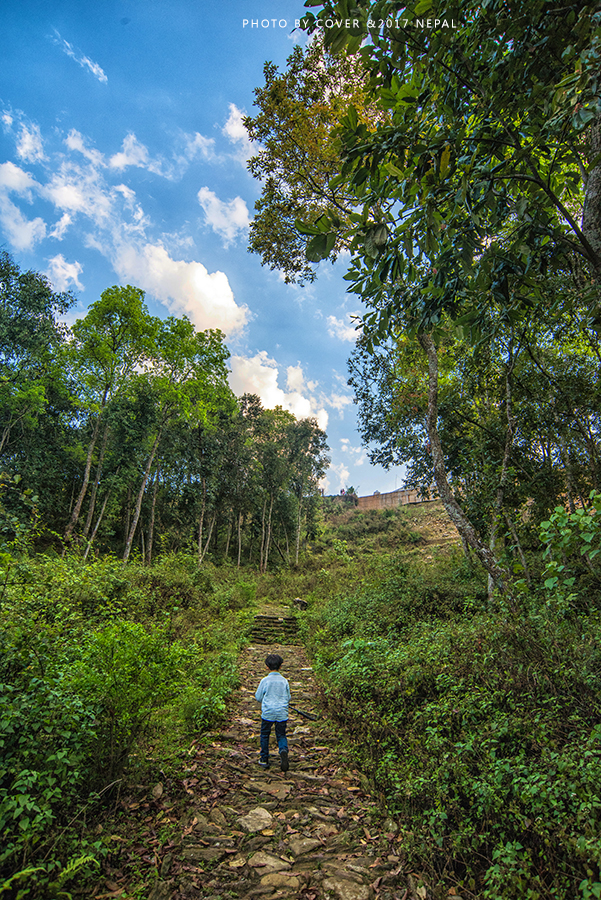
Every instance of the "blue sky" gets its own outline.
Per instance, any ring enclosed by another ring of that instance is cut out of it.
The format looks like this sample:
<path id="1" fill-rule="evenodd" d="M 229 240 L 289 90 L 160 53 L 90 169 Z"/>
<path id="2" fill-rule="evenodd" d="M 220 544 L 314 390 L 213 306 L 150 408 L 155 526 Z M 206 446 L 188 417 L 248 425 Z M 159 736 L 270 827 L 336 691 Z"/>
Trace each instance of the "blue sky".
<path id="1" fill-rule="evenodd" d="M 350 316 L 357 308 L 357 298 L 345 293 L 344 264 L 322 264 L 317 282 L 308 287 L 288 286 L 247 251 L 248 222 L 261 189 L 245 168 L 252 151 L 240 118 L 253 110 L 253 88 L 263 83 L 262 68 L 267 59 L 283 67 L 299 36 L 291 33 L 303 7 L 294 0 L 227 0 L 222 4 L 190 0 L 51 0 L 21 0 L 3 7 L 3 62 L 0 77 L 0 243 L 23 267 L 45 272 L 57 290 L 72 289 L 79 300 L 70 322 L 112 284 L 133 284 L 145 290 L 149 310 L 156 315 L 188 315 L 198 328 L 219 327 L 227 334 L 233 390 L 258 393 L 268 408 L 280 404 L 300 417 L 314 415 L 327 432 L 333 461 L 327 476 L 326 491 L 333 493 L 352 483 L 363 494 L 394 489 L 402 485 L 401 471 L 370 466 L 360 442 L 345 364 L 355 338 Z"/>

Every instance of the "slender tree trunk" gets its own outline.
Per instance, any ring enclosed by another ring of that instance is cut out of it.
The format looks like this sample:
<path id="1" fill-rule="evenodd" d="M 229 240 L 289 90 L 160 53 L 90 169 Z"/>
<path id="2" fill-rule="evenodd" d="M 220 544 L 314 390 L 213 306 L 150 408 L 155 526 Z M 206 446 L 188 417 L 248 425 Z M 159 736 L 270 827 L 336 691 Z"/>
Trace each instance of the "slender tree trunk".
<path id="1" fill-rule="evenodd" d="M 83 559 L 86 560 L 102 519 L 107 505 L 110 494 L 110 490 L 105 496 L 101 510 L 91 535 L 87 543 Z"/>
<path id="2" fill-rule="evenodd" d="M 83 502 L 87 491 L 92 462 L 93 453 L 98 436 L 100 424 L 100 413 L 96 420 L 92 437 L 88 450 L 82 485 L 68 524 L 65 530 L 64 537 L 65 541 L 70 541 L 72 533 L 78 520 Z"/>
<path id="3" fill-rule="evenodd" d="M 211 538 L 214 526 L 217 516 L 217 512 L 215 511 L 212 517 L 210 522 L 208 535 L 202 552 L 201 557 L 199 562 L 202 563 L 207 552 Z"/>
<path id="4" fill-rule="evenodd" d="M 265 497 L 262 515 L 261 545 L 260 550 L 260 560 L 259 571 L 263 573 L 264 553 L 266 537 L 266 524 L 265 519 L 267 503 L 267 498 Z"/>
<path id="5" fill-rule="evenodd" d="M 447 513 L 458 531 L 473 549 L 485 569 L 492 577 L 495 583 L 503 592 L 507 594 L 508 574 L 499 564 L 494 555 L 478 536 L 473 526 L 454 497 L 448 481 L 438 429 L 438 360 L 436 348 L 430 335 L 423 333 L 417 337 L 427 357 L 429 378 L 427 428 L 432 456 L 436 486 Z"/>
<path id="6" fill-rule="evenodd" d="M 506 410 L 507 424 L 504 453 L 499 481 L 497 488 L 492 521 L 489 548 L 493 556 L 496 548 L 499 527 L 501 520 L 510 459 L 514 436 L 514 419 L 512 410 L 511 374 L 516 363 L 511 350 L 506 375 Z M 494 580 L 490 572 L 488 578 L 488 591 L 489 603 L 493 600 Z"/>
<path id="7" fill-rule="evenodd" d="M 515 526 L 509 514 L 505 512 L 505 519 L 506 521 L 513 540 L 519 555 L 524 572 L 525 579 L 529 587 L 531 584 L 531 578 L 526 558 Z"/>
<path id="8" fill-rule="evenodd" d="M 225 552 L 225 559 L 228 559 L 230 541 L 232 532 L 232 522 L 231 518 L 228 522 L 228 526 L 226 543 Z"/>
<path id="9" fill-rule="evenodd" d="M 241 542 L 242 520 L 242 514 L 243 513 L 239 512 L 238 519 L 238 527 L 237 531 L 238 539 L 238 548 L 237 565 L 238 570 L 241 564 Z"/>
<path id="10" fill-rule="evenodd" d="M 586 182 L 585 198 L 582 221 L 582 231 L 596 256 L 591 262 L 591 267 L 596 278 L 597 284 L 601 283 L 601 114 L 598 113 L 595 119 L 589 127 L 588 135 L 589 139 L 588 157 L 590 162 L 596 161 L 588 171 Z"/>
<path id="11" fill-rule="evenodd" d="M 158 466 L 156 471 L 154 480 L 153 493 L 149 524 L 146 557 L 146 563 L 149 567 L 152 562 L 153 541 L 154 533 L 155 513 L 160 473 L 160 466 Z"/>
<path id="12" fill-rule="evenodd" d="M 297 517 L 297 524 L 295 546 L 295 564 L 297 567 L 299 562 L 300 542 L 301 534 L 302 512 L 302 490 L 301 492 L 301 498 L 299 498 L 298 512 Z"/>
<path id="13" fill-rule="evenodd" d="M 91 493 L 88 512 L 82 536 L 86 539 L 92 522 L 99 483 L 102 472 L 103 463 L 106 451 L 109 432 L 109 425 L 107 424 L 104 430 L 102 441 L 100 454 L 94 482 Z"/>
<path id="14" fill-rule="evenodd" d="M 269 556 L 272 531 L 272 513 L 274 502 L 274 495 L 271 495 L 267 526 L 267 533 L 265 546 L 263 572 L 267 571 L 268 560 Z"/>
<path id="15" fill-rule="evenodd" d="M 148 479 L 156 451 L 158 447 L 161 436 L 160 429 L 155 439 L 146 467 L 138 495 L 132 523 L 129 532 L 125 548 L 123 559 L 124 564 L 128 561 L 135 533 L 140 515 L 141 507 Z"/>
<path id="16" fill-rule="evenodd" d="M 203 476 L 201 480 L 202 488 L 202 499 L 201 512 L 199 522 L 198 533 L 197 548 L 198 564 L 201 564 L 203 556 L 202 549 L 203 545 L 202 543 L 205 511 L 206 507 L 206 480 Z"/>

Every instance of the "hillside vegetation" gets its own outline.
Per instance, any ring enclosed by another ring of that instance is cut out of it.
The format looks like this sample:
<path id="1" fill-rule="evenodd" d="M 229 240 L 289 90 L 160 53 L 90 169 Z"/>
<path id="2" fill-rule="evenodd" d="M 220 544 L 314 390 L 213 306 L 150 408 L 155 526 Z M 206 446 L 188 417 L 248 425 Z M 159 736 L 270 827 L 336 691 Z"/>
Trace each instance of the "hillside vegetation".
<path id="1" fill-rule="evenodd" d="M 447 896 L 452 887 L 462 897 L 502 898 L 598 897 L 601 891 L 598 869 L 601 728 L 598 581 L 565 542 L 560 556 L 575 567 L 571 585 L 568 570 L 552 575 L 562 515 L 547 523 L 549 557 L 530 551 L 540 585 L 559 578 L 560 588 L 522 589 L 519 611 L 489 604 L 485 577 L 466 559 L 437 503 L 395 510 L 362 512 L 326 506 L 316 538 L 297 569 L 282 567 L 265 574 L 206 561 L 200 569 L 195 557 L 167 554 L 148 567 L 135 560 L 126 568 L 111 557 L 84 563 L 80 558 L 5 553 L 2 559 L 1 655 L 2 759 L 0 774 L 1 889 L 7 898 L 82 896 L 111 857 L 116 839 L 136 845 L 135 824 L 118 800 L 134 785 L 179 784 L 188 746 L 227 713 L 227 697 L 237 678 L 235 660 L 256 610 L 266 605 L 288 606 L 297 595 L 308 601 L 308 610 L 300 615 L 302 635 L 313 660 L 328 715 L 340 730 L 377 799 L 400 824 L 399 849 L 407 871 L 419 871 L 433 898 Z M 581 514 L 578 533 L 594 558 L 600 535 L 594 517 Z M 185 811 L 184 787 L 169 821 Z M 136 893 L 121 895 L 142 899 L 149 893 L 142 880 Z M 167 819 L 158 842 L 171 839 Z"/>

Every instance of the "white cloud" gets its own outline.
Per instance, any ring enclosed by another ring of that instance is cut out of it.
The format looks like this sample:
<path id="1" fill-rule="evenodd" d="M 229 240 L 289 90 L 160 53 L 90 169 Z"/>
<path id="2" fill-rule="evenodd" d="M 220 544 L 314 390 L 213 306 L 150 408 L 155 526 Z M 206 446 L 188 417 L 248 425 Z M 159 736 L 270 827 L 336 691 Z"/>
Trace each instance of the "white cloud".
<path id="1" fill-rule="evenodd" d="M 4 129 L 8 132 L 11 128 L 13 123 L 13 116 L 9 112 L 5 110 L 2 114 L 1 118 Z"/>
<path id="2" fill-rule="evenodd" d="M 60 291 L 67 291 L 72 283 L 79 289 L 83 289 L 78 277 L 82 271 L 82 265 L 78 262 L 68 264 L 61 253 L 49 260 L 49 265 L 46 273 L 53 285 L 55 290 Z"/>
<path id="3" fill-rule="evenodd" d="M 228 278 L 222 271 L 211 272 L 199 261 L 180 258 L 193 254 L 193 241 L 183 230 L 178 235 L 178 242 L 161 240 L 154 225 L 146 215 L 134 192 L 127 183 L 110 183 L 116 173 L 132 165 L 140 165 L 158 172 L 160 164 L 152 160 L 147 150 L 132 134 L 125 139 L 121 151 L 105 159 L 97 150 L 89 148 L 83 136 L 73 129 L 65 139 L 66 151 L 53 159 L 57 164 L 44 183 L 39 183 L 28 172 L 11 162 L 0 165 L 0 224 L 6 240 L 17 250 L 29 249 L 46 236 L 60 241 L 76 221 L 83 244 L 98 251 L 110 261 L 118 277 L 125 282 L 135 283 L 177 315 L 187 314 L 198 329 L 219 328 L 230 335 L 241 332 L 250 316 L 249 308 L 236 303 Z M 223 205 L 216 197 L 205 194 L 204 199 L 214 227 L 219 230 L 229 240 L 248 224 L 248 210 L 240 197 Z M 29 203 L 36 197 L 50 203 L 57 214 L 53 225 L 49 226 L 39 217 L 29 221 L 13 200 L 13 193 Z M 68 263 L 59 255 L 50 260 L 50 270 L 57 283 L 79 285 L 80 270 L 77 263 Z M 209 151 L 211 145 L 197 139 L 195 152 Z M 28 150 L 23 142 L 24 153 L 34 154 L 35 141 L 30 141 Z"/>
<path id="4" fill-rule="evenodd" d="M 103 155 L 98 151 L 94 149 L 87 149 L 84 138 L 77 130 L 72 129 L 64 142 L 70 150 L 79 152 L 94 165 L 98 167 L 104 165 Z"/>
<path id="5" fill-rule="evenodd" d="M 119 246 L 115 252 L 114 266 L 120 278 L 127 282 L 134 283 L 160 300 L 175 314 L 186 313 L 198 329 L 219 328 L 227 334 L 239 332 L 248 321 L 249 309 L 237 305 L 226 275 L 219 271 L 211 273 L 199 262 L 188 262 L 172 259 L 162 245 L 149 243 L 142 246 L 133 244 Z"/>
<path id="6" fill-rule="evenodd" d="M 46 235 L 46 224 L 39 216 L 31 220 L 26 219 L 18 208 L 4 195 L 0 194 L 0 224 L 12 246 L 17 250 L 29 250 Z"/>
<path id="7" fill-rule="evenodd" d="M 55 41 L 65 54 L 71 58 L 79 65 L 83 68 L 87 68 L 95 78 L 102 83 L 107 83 L 108 79 L 101 66 L 93 61 L 88 57 L 84 55 L 79 55 L 71 44 L 61 37 L 58 31 L 55 30 Z"/>
<path id="8" fill-rule="evenodd" d="M 199 155 L 208 160 L 215 158 L 215 149 L 214 151 L 215 141 L 211 138 L 207 138 L 197 132 L 193 135 L 185 135 L 184 140 L 184 154 L 187 160 L 191 160 L 195 158 Z"/>
<path id="9" fill-rule="evenodd" d="M 222 130 L 222 133 L 227 136 L 231 143 L 235 145 L 236 149 L 235 156 L 240 162 L 245 163 L 252 156 L 255 151 L 252 143 L 249 138 L 248 133 L 243 123 L 244 112 L 237 108 L 235 104 L 229 103 L 229 115 L 225 125 Z"/>
<path id="10" fill-rule="evenodd" d="M 339 412 L 341 419 L 343 416 L 344 408 L 353 403 L 352 396 L 333 393 L 327 398 L 327 403 Z"/>
<path id="11" fill-rule="evenodd" d="M 266 408 L 271 409 L 280 406 L 299 418 L 315 417 L 320 428 L 326 430 L 328 422 L 328 413 L 324 408 L 320 408 L 314 397 L 305 396 L 297 389 L 290 390 L 291 384 L 287 381 L 288 393 L 280 388 L 278 382 L 278 363 L 263 350 L 258 352 L 254 357 L 233 356 L 230 361 L 232 370 L 229 378 L 232 389 L 237 396 L 247 393 L 257 394 Z M 297 371 L 291 378 L 298 384 L 298 367 L 288 367 L 288 375 L 291 369 Z M 304 385 L 304 378 L 301 370 L 301 377 Z"/>
<path id="12" fill-rule="evenodd" d="M 65 212 L 60 219 L 49 233 L 49 236 L 61 241 L 67 229 L 72 222 L 72 218 L 70 214 Z"/>
<path id="13" fill-rule="evenodd" d="M 18 157 L 27 162 L 38 162 L 45 158 L 42 139 L 40 129 L 37 124 L 22 124 L 17 143 L 16 149 Z"/>
<path id="14" fill-rule="evenodd" d="M 36 187 L 37 183 L 33 177 L 22 169 L 11 162 L 0 164 L 0 190 L 9 191 L 13 191 L 25 196 L 30 201 L 32 189 Z"/>
<path id="15" fill-rule="evenodd" d="M 355 342 L 361 332 L 356 329 L 356 323 L 350 318 L 358 313 L 348 313 L 347 316 L 348 321 L 341 320 L 332 315 L 327 317 L 328 327 L 328 333 L 332 336 L 344 341 Z"/>
<path id="16" fill-rule="evenodd" d="M 331 474 L 335 476 L 335 483 L 337 483 L 337 491 L 347 487 L 348 487 L 350 471 L 345 464 L 342 462 L 337 464 L 331 464 L 328 470 L 328 474 Z M 327 482 L 326 491 L 329 487 L 331 481 L 328 477 Z"/>
<path id="17" fill-rule="evenodd" d="M 122 172 L 127 166 L 134 166 L 143 168 L 147 168 L 149 163 L 149 153 L 147 148 L 139 142 L 133 133 L 129 133 L 125 138 L 122 145 L 122 151 L 110 157 L 110 166 Z"/>
<path id="18" fill-rule="evenodd" d="M 230 201 L 222 201 L 207 187 L 202 187 L 198 193 L 198 200 L 205 214 L 206 221 L 215 233 L 219 234 L 223 238 L 226 247 L 242 232 L 248 228 L 250 221 L 248 209 L 242 197 L 237 197 Z"/>
<path id="19" fill-rule="evenodd" d="M 304 390 L 306 386 L 302 367 L 299 363 L 297 366 L 289 366 L 287 369 L 287 386 L 289 391 L 295 391 L 300 392 Z M 309 389 L 313 391 L 314 387 Z"/>
<path id="20" fill-rule="evenodd" d="M 39 186 L 31 175 L 12 163 L 8 162 L 0 165 L 0 224 L 12 246 L 17 250 L 29 250 L 46 235 L 46 225 L 42 218 L 37 217 L 32 220 L 28 220 L 21 211 L 9 198 L 9 193 L 13 192 L 20 195 L 30 203 L 32 198 L 32 191 Z"/>
<path id="21" fill-rule="evenodd" d="M 350 464 L 357 466 L 363 465 L 367 458 L 365 449 L 362 446 L 354 447 L 350 444 L 350 440 L 346 438 L 343 438 L 339 441 L 342 445 L 341 450 L 353 458 Z"/>

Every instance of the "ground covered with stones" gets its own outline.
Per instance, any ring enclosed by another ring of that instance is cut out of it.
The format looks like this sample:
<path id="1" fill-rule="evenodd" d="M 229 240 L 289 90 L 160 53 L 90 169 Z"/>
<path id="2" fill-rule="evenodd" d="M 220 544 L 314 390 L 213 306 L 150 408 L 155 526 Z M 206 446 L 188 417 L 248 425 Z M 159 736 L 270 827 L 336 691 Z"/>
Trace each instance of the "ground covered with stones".
<path id="1" fill-rule="evenodd" d="M 272 733 L 271 766 L 265 771 L 258 764 L 260 710 L 253 693 L 266 671 L 264 661 L 267 652 L 279 652 L 285 659 L 282 673 L 290 682 L 293 707 L 318 714 L 317 687 L 306 654 L 299 646 L 254 646 L 247 649 L 240 659 L 241 686 L 233 702 L 228 727 L 213 735 L 211 744 L 199 744 L 191 750 L 182 775 L 182 786 L 187 796 L 187 809 L 179 823 L 182 830 L 162 850 L 156 861 L 158 878 L 149 894 L 149 900 L 225 900 L 229 898 L 297 898 L 303 900 L 417 900 L 424 895 L 411 874 L 404 871 L 396 825 L 384 816 L 364 789 L 366 783 L 341 754 L 339 739 L 325 719 L 311 721 L 291 712 L 288 728 L 290 771 L 280 772 L 276 742 Z"/>

